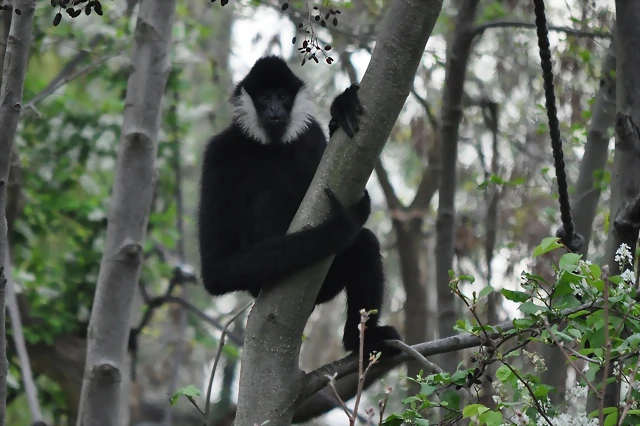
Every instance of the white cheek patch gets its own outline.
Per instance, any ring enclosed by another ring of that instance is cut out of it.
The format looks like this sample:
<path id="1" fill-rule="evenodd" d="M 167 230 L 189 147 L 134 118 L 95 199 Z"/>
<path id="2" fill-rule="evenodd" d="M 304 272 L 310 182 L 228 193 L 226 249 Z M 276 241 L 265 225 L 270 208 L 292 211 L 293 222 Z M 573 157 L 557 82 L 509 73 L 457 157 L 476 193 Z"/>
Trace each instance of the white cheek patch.
<path id="1" fill-rule="evenodd" d="M 268 136 L 261 125 L 259 120 L 257 111 L 251 98 L 244 88 L 241 88 L 241 94 L 233 99 L 233 114 L 236 122 L 247 135 L 255 139 L 260 143 L 266 145 L 271 142 Z"/>
<path id="2" fill-rule="evenodd" d="M 282 143 L 289 143 L 294 141 L 306 131 L 314 118 L 315 114 L 315 105 L 306 87 L 302 87 L 298 92 L 294 100 L 290 116 L 290 120 L 282 139 Z"/>
<path id="3" fill-rule="evenodd" d="M 310 93 L 304 86 L 299 91 L 294 99 L 288 125 L 282 138 L 282 143 L 291 143 L 298 139 L 309 127 L 313 120 L 319 123 L 327 140 L 329 139 L 329 132 L 326 124 L 315 118 L 316 113 L 315 106 Z M 258 114 L 252 99 L 245 89 L 241 88 L 241 94 L 233 99 L 233 117 L 244 133 L 256 140 L 261 144 L 267 145 L 272 142 L 262 126 L 259 119 Z"/>

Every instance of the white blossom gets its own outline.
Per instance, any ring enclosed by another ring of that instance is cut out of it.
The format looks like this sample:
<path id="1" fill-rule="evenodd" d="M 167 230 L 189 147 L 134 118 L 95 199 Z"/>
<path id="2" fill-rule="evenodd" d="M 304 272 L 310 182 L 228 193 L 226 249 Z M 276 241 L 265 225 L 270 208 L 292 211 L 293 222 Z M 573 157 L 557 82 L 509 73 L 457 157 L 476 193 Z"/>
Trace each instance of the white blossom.
<path id="1" fill-rule="evenodd" d="M 634 272 L 628 269 L 625 270 L 625 271 L 621 273 L 621 277 L 623 281 L 630 284 L 634 284 L 635 282 L 635 276 Z"/>
<path id="2" fill-rule="evenodd" d="M 633 257 L 628 245 L 623 242 L 617 250 L 614 260 L 619 264 L 621 270 L 627 264 L 632 265 L 633 261 Z"/>

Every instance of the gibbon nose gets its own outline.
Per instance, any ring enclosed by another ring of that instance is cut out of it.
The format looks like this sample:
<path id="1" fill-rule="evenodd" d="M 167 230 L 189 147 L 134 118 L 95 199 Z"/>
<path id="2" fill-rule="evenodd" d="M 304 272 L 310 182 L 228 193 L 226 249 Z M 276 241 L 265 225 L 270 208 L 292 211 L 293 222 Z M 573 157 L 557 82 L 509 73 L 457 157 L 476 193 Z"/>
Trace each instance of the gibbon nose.
<path id="1" fill-rule="evenodd" d="M 284 117 L 281 111 L 273 110 L 271 110 L 268 117 L 268 121 L 271 122 L 277 122 L 282 121 Z"/>

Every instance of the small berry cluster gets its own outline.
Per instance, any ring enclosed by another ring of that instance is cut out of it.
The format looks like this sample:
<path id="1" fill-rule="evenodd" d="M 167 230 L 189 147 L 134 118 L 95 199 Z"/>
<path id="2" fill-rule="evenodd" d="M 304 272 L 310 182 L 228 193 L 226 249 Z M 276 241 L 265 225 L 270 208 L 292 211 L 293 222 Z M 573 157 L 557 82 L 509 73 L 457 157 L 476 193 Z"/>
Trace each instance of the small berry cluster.
<path id="1" fill-rule="evenodd" d="M 100 16 L 104 15 L 100 0 L 50 0 L 51 6 L 53 8 L 59 8 L 59 10 L 56 14 L 53 20 L 53 25 L 58 26 L 62 19 L 62 10 L 64 9 L 67 14 L 72 18 L 75 18 L 81 15 L 84 10 L 85 15 L 89 15 L 93 12 Z M 82 6 L 83 2 L 87 5 Z"/>
<path id="2" fill-rule="evenodd" d="M 221 6 L 224 6 L 229 3 L 229 0 L 221 0 Z M 217 0 L 210 0 L 211 2 L 212 3 L 216 1 Z"/>
<path id="3" fill-rule="evenodd" d="M 341 13 L 340 10 L 329 8 L 325 6 L 321 7 L 315 6 L 307 22 L 300 22 L 297 26 L 299 30 L 303 31 L 305 35 L 302 45 L 296 49 L 303 55 L 302 66 L 308 60 L 312 60 L 319 64 L 318 51 L 322 54 L 329 65 L 333 63 L 334 59 L 325 52 L 331 50 L 331 46 L 327 44 L 323 48 L 314 30 L 313 22 L 319 22 L 321 27 L 326 28 L 327 22 L 333 16 L 332 22 L 334 26 L 338 25 L 337 15 Z M 284 11 L 289 8 L 289 3 L 285 2 L 281 8 Z M 296 44 L 297 37 L 293 37 L 292 44 Z"/>

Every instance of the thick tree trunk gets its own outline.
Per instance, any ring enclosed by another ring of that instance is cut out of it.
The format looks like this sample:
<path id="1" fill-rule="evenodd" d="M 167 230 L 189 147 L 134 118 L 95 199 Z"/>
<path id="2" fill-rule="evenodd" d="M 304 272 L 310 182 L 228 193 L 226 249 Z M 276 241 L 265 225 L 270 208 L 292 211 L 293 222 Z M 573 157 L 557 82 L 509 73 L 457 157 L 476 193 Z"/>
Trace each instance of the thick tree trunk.
<path id="1" fill-rule="evenodd" d="M 133 69 L 128 82 L 121 143 L 118 155 L 113 191 L 110 207 L 105 252 L 102 259 L 88 333 L 87 357 L 77 426 L 119 426 L 120 411 L 128 405 L 121 402 L 121 383 L 126 379 L 126 348 L 130 326 L 131 309 L 141 269 L 142 249 L 156 177 L 155 165 L 161 101 L 171 67 L 169 54 L 176 0 L 142 0 L 135 32 L 132 57 Z"/>
<path id="2" fill-rule="evenodd" d="M 329 185 L 346 204 L 350 204 L 360 197 L 396 119 L 409 94 L 415 73 L 442 6 L 442 0 L 396 0 L 391 5 L 380 27 L 380 31 L 370 64 L 363 78 L 360 96 L 366 113 L 362 120 L 361 131 L 350 141 L 341 130 L 329 145 L 310 188 L 290 227 L 290 231 L 298 230 L 309 223 L 321 220 L 328 207 L 324 188 Z M 302 333 L 320 287 L 332 259 L 328 259 L 293 276 L 276 286 L 263 289 L 249 317 L 243 354 L 236 426 L 251 426 L 268 421 L 270 426 L 290 426 L 304 383 L 298 364 Z"/>

